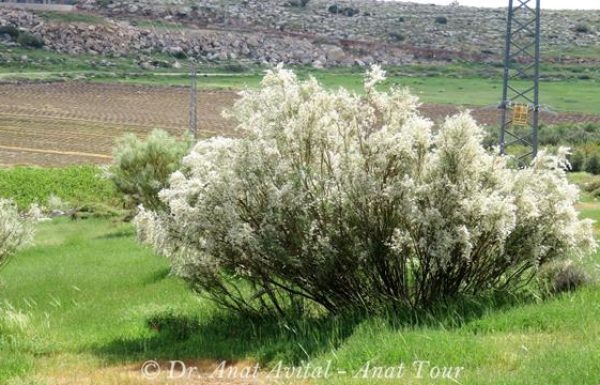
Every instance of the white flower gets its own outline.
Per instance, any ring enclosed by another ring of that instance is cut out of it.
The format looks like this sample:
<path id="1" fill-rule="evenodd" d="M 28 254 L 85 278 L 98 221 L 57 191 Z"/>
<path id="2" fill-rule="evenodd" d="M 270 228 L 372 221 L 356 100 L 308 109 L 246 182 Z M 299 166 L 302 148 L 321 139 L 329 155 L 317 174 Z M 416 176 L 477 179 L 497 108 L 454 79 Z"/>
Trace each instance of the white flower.
<path id="1" fill-rule="evenodd" d="M 378 65 L 372 65 L 369 71 L 367 71 L 365 82 L 365 90 L 369 91 L 374 89 L 375 85 L 385 80 L 386 78 L 386 72 Z"/>
<path id="2" fill-rule="evenodd" d="M 170 259 L 176 273 L 216 295 L 232 294 L 228 273 L 245 278 L 260 287 L 266 276 L 308 291 L 328 286 L 318 279 L 361 283 L 352 289 L 370 299 L 375 294 L 360 292 L 380 287 L 383 280 L 403 279 L 408 291 L 435 275 L 449 279 L 448 285 L 458 289 L 469 286 L 477 269 L 489 269 L 490 277 L 482 286 L 492 285 L 503 277 L 506 269 L 528 268 L 552 259 L 581 256 L 596 248 L 590 221 L 580 220 L 574 207 L 579 191 L 566 180 L 565 149 L 553 156 L 542 151 L 529 168 L 518 170 L 507 167 L 507 159 L 482 147 L 483 131 L 466 111 L 449 118 L 438 128 L 417 113 L 418 100 L 402 88 L 378 93 L 374 86 L 385 78 L 385 73 L 378 65 L 371 68 L 365 81 L 366 97 L 343 90 L 324 90 L 313 78 L 301 83 L 292 72 L 279 66 L 266 74 L 260 90 L 246 90 L 228 113 L 238 121 L 241 139 L 215 138 L 200 141 L 184 159 L 182 168 L 171 176 L 170 186 L 159 194 L 168 207 L 168 213 L 154 213 L 141 209 L 136 219 L 139 237 Z M 339 270 L 356 276 L 339 276 Z"/>
<path id="3" fill-rule="evenodd" d="M 19 213 L 17 207 L 13 202 L 5 199 L 0 199 L 0 266 L 11 255 L 23 246 L 31 242 L 34 234 L 33 223 L 38 220 L 41 215 L 41 211 L 37 205 L 32 206 L 30 215 L 22 217 Z"/>

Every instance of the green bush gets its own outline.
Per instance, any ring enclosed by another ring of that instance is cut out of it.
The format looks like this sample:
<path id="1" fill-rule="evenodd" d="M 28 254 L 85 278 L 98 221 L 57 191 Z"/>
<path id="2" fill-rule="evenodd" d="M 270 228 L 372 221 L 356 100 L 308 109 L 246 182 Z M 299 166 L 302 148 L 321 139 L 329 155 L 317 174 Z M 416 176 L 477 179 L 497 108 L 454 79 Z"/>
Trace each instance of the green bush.
<path id="1" fill-rule="evenodd" d="M 0 35 L 4 34 L 9 35 L 12 39 L 16 39 L 19 35 L 19 32 L 17 28 L 13 26 L 9 25 L 5 26 L 0 26 Z"/>
<path id="2" fill-rule="evenodd" d="M 351 17 L 360 13 L 359 9 L 354 8 L 350 7 L 342 7 L 335 4 L 328 7 L 328 12 L 333 14 L 346 16 Z"/>
<path id="3" fill-rule="evenodd" d="M 179 141 L 162 130 L 154 130 L 144 141 L 131 134 L 126 135 L 119 140 L 114 151 L 114 161 L 109 171 L 110 178 L 116 187 L 124 196 L 130 208 L 140 205 L 153 210 L 157 210 L 163 207 L 157 193 L 167 185 L 170 175 L 180 167 L 181 161 L 190 146 L 190 140 Z"/>
<path id="4" fill-rule="evenodd" d="M 574 29 L 576 33 L 583 33 L 585 34 L 590 33 L 591 30 L 589 26 L 585 24 L 581 23 L 579 24 L 577 24 Z"/>
<path id="5" fill-rule="evenodd" d="M 540 278 L 540 282 L 545 292 L 552 294 L 556 294 L 573 291 L 585 285 L 590 283 L 591 280 L 588 274 L 584 271 L 582 267 L 575 264 L 571 261 L 562 261 L 557 263 L 552 263 L 541 267 Z"/>
<path id="6" fill-rule="evenodd" d="M 119 198 L 111 182 L 101 176 L 102 172 L 97 166 L 72 166 L 60 168 L 20 167 L 5 169 L 0 169 L 0 197 L 14 200 L 22 211 L 34 203 L 45 204 L 50 197 L 54 196 L 76 205 L 88 202 L 98 202 L 113 205 L 118 204 Z"/>
<path id="7" fill-rule="evenodd" d="M 35 48 L 41 48 L 44 46 L 44 42 L 42 38 L 36 35 L 32 34 L 28 32 L 23 32 L 18 35 L 17 39 L 17 43 L 24 47 Z"/>
<path id="8" fill-rule="evenodd" d="M 584 189 L 589 192 L 593 192 L 597 191 L 600 192 L 600 177 L 593 177 L 589 182 L 585 184 Z"/>
<path id="9" fill-rule="evenodd" d="M 441 24 L 443 25 L 447 24 L 448 21 L 446 17 L 442 16 L 438 16 L 437 18 L 436 16 L 435 23 L 437 24 Z"/>
<path id="10" fill-rule="evenodd" d="M 594 175 L 600 175 L 600 157 L 597 153 L 593 153 L 587 160 L 585 164 L 585 171 Z"/>
<path id="11" fill-rule="evenodd" d="M 600 143 L 600 125 L 593 123 L 581 123 L 577 124 L 562 124 L 547 126 L 544 125 L 540 126 L 539 137 L 539 143 L 542 145 L 578 145 Z"/>
<path id="12" fill-rule="evenodd" d="M 585 161 L 585 154 L 582 150 L 578 150 L 574 152 L 569 156 L 569 161 L 571 165 L 571 169 L 570 170 L 574 172 L 578 172 L 583 171 L 583 169 Z"/>

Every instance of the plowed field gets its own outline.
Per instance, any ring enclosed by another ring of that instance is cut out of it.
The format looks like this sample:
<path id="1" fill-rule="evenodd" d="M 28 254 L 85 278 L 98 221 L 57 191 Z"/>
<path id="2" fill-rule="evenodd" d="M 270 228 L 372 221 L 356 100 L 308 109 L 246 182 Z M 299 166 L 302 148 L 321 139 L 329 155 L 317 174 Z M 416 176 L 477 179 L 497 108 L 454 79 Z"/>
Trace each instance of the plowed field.
<path id="1" fill-rule="evenodd" d="M 48 83 L 0 84 L 0 165 L 26 165 L 57 166 L 82 163 L 106 163 L 110 161 L 111 150 L 117 138 L 128 131 L 143 136 L 155 128 L 162 128 L 176 135 L 187 130 L 189 101 L 189 91 L 182 87 L 163 87 L 81 83 L 71 82 L 67 83 Z M 231 135 L 234 123 L 221 117 L 222 110 L 232 104 L 236 98 L 236 93 L 231 91 L 201 91 L 198 95 L 199 136 Z M 559 122 L 591 122 L 600 123 L 600 115 L 587 115 L 567 113 L 554 114 L 542 112 L 542 121 L 547 124 Z M 458 107 L 447 105 L 424 105 L 421 109 L 425 115 L 438 120 L 457 111 Z M 473 115 L 483 124 L 497 125 L 499 113 L 496 109 L 473 108 Z"/>
<path id="2" fill-rule="evenodd" d="M 116 139 L 128 131 L 143 136 L 155 128 L 162 128 L 174 134 L 183 133 L 187 128 L 189 116 L 189 92 L 185 88 L 111 85 L 75 83 L 61 83 L 39 84 L 0 84 L 0 165 L 32 164 L 46 166 L 56 166 L 80 163 L 105 163 L 110 160 L 111 151 Z M 222 109 L 232 104 L 236 96 L 233 92 L 203 92 L 198 95 L 198 110 L 200 135 L 230 134 L 233 124 L 220 116 Z"/>

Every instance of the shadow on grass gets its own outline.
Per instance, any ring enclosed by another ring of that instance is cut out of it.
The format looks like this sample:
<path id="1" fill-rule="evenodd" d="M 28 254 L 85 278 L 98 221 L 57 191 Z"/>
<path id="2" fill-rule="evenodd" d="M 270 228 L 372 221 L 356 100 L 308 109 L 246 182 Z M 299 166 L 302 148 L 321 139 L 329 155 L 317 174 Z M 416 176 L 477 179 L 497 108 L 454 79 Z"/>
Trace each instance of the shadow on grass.
<path id="1" fill-rule="evenodd" d="M 388 329 L 399 330 L 407 328 L 441 328 L 446 330 L 460 328 L 490 312 L 499 311 L 530 301 L 525 297 L 500 294 L 484 298 L 464 298 L 438 305 L 427 311 L 417 311 L 392 307 L 377 315 L 369 315 L 360 311 L 345 315 L 329 315 L 318 318 L 299 317 L 282 320 L 273 316 L 251 317 L 231 313 L 219 312 L 204 319 L 171 312 L 156 314 L 146 321 L 148 332 L 145 336 L 118 339 L 94 349 L 94 353 L 112 362 L 136 362 L 148 359 L 167 360 L 189 359 L 193 358 L 233 362 L 250 358 L 262 364 L 279 361 L 294 364 L 310 360 L 321 354 L 339 348 L 361 323 L 372 323 Z"/>
<path id="2" fill-rule="evenodd" d="M 197 358 L 219 361 L 236 361 L 251 358 L 261 363 L 266 363 L 280 360 L 291 363 L 297 363 L 311 359 L 323 352 L 339 347 L 344 340 L 351 335 L 354 329 L 364 319 L 359 316 L 340 316 L 332 315 L 317 319 L 312 318 L 281 320 L 273 316 L 253 317 L 219 312 L 201 321 L 193 317 L 168 313 L 155 315 L 147 321 L 149 332 L 144 336 L 129 339 L 125 338 L 116 339 L 105 345 L 93 348 L 93 353 L 112 362 L 135 362 L 148 359 L 169 360 Z"/>
<path id="3" fill-rule="evenodd" d="M 171 272 L 171 268 L 167 267 L 165 267 L 154 271 L 145 278 L 143 280 L 143 284 L 148 285 L 154 284 L 159 282 L 165 279 L 169 276 Z"/>
<path id="4" fill-rule="evenodd" d="M 126 238 L 135 236 L 135 232 L 133 228 L 124 228 L 96 237 L 99 239 L 113 239 Z"/>

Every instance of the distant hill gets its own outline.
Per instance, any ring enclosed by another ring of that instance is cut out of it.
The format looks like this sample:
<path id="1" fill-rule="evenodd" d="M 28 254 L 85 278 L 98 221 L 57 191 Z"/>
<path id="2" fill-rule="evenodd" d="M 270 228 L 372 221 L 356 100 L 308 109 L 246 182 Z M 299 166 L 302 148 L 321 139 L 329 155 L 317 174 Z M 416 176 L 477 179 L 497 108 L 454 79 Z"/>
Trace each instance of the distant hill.
<path id="1" fill-rule="evenodd" d="M 106 54 L 157 51 L 181 57 L 191 56 L 210 61 L 246 60 L 259 63 L 288 62 L 319 66 L 334 65 L 360 65 L 376 62 L 396 64 L 461 60 L 484 62 L 498 62 L 503 51 L 506 10 L 498 9 L 417 4 L 408 2 L 297 0 L 206 0 L 194 1 L 82 0 L 77 3 L 79 11 L 107 18 L 102 23 L 44 20 L 24 12 L 0 10 L 0 25 L 13 25 L 39 34 L 49 48 L 70 53 L 88 52 Z M 543 15 L 542 40 L 546 60 L 554 60 L 600 63 L 600 11 L 564 11 L 544 10 Z M 68 28 L 75 28 L 70 41 L 62 37 Z M 110 34 L 108 41 L 102 34 Z"/>

